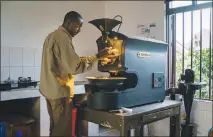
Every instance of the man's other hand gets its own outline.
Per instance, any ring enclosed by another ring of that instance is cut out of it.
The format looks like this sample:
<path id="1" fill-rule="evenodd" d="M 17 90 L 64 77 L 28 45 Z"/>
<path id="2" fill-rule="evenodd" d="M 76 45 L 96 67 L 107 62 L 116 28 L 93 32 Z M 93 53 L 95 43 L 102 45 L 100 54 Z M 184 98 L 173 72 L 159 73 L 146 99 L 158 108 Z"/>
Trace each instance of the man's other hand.
<path id="1" fill-rule="evenodd" d="M 113 54 L 112 47 L 108 48 L 106 48 L 98 52 L 97 56 L 99 57 L 97 58 L 104 58 L 109 56 Z"/>

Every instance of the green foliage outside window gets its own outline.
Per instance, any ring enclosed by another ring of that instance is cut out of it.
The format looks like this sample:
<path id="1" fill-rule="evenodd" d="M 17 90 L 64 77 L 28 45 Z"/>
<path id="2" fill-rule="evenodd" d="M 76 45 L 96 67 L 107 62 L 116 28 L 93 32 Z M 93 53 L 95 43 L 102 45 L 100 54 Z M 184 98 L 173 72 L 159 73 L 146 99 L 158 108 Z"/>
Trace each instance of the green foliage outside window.
<path id="1" fill-rule="evenodd" d="M 213 72 L 213 68 L 210 70 L 209 71 L 210 57 L 210 49 L 202 49 L 202 69 L 201 69 L 202 74 L 201 81 L 207 83 L 207 86 L 203 87 L 201 91 L 201 99 L 209 99 L 209 79 L 211 76 L 211 80 L 213 77 L 213 73 L 212 73 L 210 77 L 210 71 L 212 72 Z M 200 82 L 200 50 L 194 50 L 193 53 L 193 59 L 192 64 L 193 68 L 192 68 L 195 72 L 195 82 Z M 177 82 L 179 78 L 181 73 L 182 73 L 182 51 L 178 50 L 177 49 L 176 56 L 176 82 Z M 191 68 L 191 48 L 189 47 L 187 51 L 189 52 L 185 52 L 184 59 L 184 70 L 188 68 Z M 199 91 L 197 91 L 195 95 L 196 98 L 199 98 Z M 211 87 L 211 99 L 213 99 L 213 94 L 212 96 L 213 90 Z"/>

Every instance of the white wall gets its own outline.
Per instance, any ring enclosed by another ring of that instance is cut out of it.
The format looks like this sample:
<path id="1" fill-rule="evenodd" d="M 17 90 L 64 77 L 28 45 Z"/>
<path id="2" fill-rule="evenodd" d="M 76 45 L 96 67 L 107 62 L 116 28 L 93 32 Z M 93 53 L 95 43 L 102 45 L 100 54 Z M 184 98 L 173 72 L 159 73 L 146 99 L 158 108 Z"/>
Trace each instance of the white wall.
<path id="1" fill-rule="evenodd" d="M 112 18 L 116 15 L 121 15 L 123 18 L 123 23 L 119 31 L 128 35 L 137 35 L 137 25 L 149 23 L 153 22 L 157 24 L 156 38 L 160 40 L 164 40 L 164 6 L 163 1 L 116 1 L 94 2 L 86 1 L 88 2 L 79 1 L 81 2 L 74 1 L 68 2 L 47 1 L 45 2 L 39 1 L 7 2 L 1 2 L 1 44 L 2 48 L 1 57 L 1 80 L 7 79 L 9 75 L 15 79 L 21 75 L 26 76 L 32 76 L 35 80 L 39 80 L 40 72 L 41 51 L 44 40 L 47 35 L 61 25 L 64 15 L 71 10 L 75 10 L 81 13 L 84 18 L 85 23 L 80 34 L 75 39 L 75 47 L 79 55 L 90 55 L 96 53 L 97 49 L 95 41 L 100 34 L 98 30 L 91 25 L 87 23 L 90 19 L 106 17 Z M 199 135 L 207 136 L 207 131 L 212 124 L 212 102 L 199 101 L 195 101 L 194 105 L 193 116 L 194 120 L 198 125 Z M 154 124 L 152 130 L 156 136 L 161 136 L 168 135 L 169 128 L 167 119 Z M 76 80 L 82 80 L 87 75 L 100 75 L 95 67 L 92 71 L 85 74 L 77 76 Z M 48 128 L 44 128 L 42 129 L 48 130 Z"/>
<path id="2" fill-rule="evenodd" d="M 157 39 L 163 40 L 163 36 L 164 32 L 163 27 L 163 17 L 164 11 L 163 6 L 163 2 L 158 1 L 154 2 L 136 2 L 120 1 L 116 2 L 109 1 L 101 2 L 79 1 L 81 2 L 74 1 L 70 2 L 44 1 L 1 1 L 1 47 L 2 45 L 1 54 L 1 80 L 5 80 L 9 77 L 12 79 L 16 79 L 20 76 L 24 77 L 31 76 L 35 80 L 39 80 L 40 72 L 41 53 L 44 40 L 46 36 L 57 28 L 62 24 L 63 18 L 66 13 L 71 10 L 75 10 L 82 14 L 85 22 L 81 32 L 74 40 L 76 50 L 78 54 L 84 56 L 94 54 L 97 52 L 96 40 L 101 33 L 93 26 L 87 23 L 88 21 L 96 18 L 107 17 L 111 18 L 118 14 L 123 16 L 123 23 L 119 32 L 129 35 L 136 35 L 137 25 L 153 22 L 157 22 Z M 95 66 L 92 71 L 79 75 L 77 75 L 75 80 L 83 80 L 85 76 L 92 75 L 101 75 L 97 70 Z M 150 9 L 150 6 L 154 7 L 158 13 Z M 120 6 L 123 8 L 116 9 Z"/>
<path id="3" fill-rule="evenodd" d="M 1 44 L 2 48 L 1 57 L 1 66 L 2 70 L 1 75 L 1 80 L 5 80 L 10 76 L 13 80 L 20 76 L 31 76 L 32 79 L 39 80 L 40 72 L 41 53 L 44 40 L 47 35 L 51 32 L 58 28 L 62 23 L 65 14 L 69 11 L 74 10 L 79 12 L 84 18 L 84 25 L 81 32 L 74 40 L 75 44 L 75 48 L 79 55 L 88 55 L 95 54 L 97 50 L 96 42 L 95 41 L 100 34 L 92 25 L 86 22 L 95 18 L 99 18 L 104 16 L 104 2 L 100 2 L 80 1 L 81 2 L 74 1 L 70 2 L 46 1 L 15 1 L 5 1 L 1 3 Z M 95 67 L 88 75 L 99 75 Z M 76 76 L 76 80 L 84 79 L 84 75 Z"/>
<path id="4" fill-rule="evenodd" d="M 107 1 L 105 7 L 105 16 L 109 18 L 112 18 L 117 15 L 121 15 L 123 18 L 123 23 L 119 31 L 127 35 L 132 36 L 137 35 L 137 26 L 139 25 L 151 23 L 156 23 L 156 39 L 163 40 L 164 40 L 164 2 L 162 1 Z M 117 18 L 118 20 L 120 19 L 118 18 Z"/>

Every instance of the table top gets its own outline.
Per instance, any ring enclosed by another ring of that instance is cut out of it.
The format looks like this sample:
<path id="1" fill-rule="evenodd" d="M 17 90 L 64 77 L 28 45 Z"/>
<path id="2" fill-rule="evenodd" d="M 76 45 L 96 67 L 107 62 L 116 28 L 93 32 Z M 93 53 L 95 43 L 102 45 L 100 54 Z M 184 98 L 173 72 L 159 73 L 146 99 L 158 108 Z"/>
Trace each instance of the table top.
<path id="1" fill-rule="evenodd" d="M 97 113 L 110 113 L 110 114 L 119 116 L 124 117 L 139 115 L 140 114 L 151 113 L 155 111 L 159 111 L 171 108 L 180 106 L 181 104 L 181 102 L 179 101 L 169 100 L 165 100 L 162 102 L 156 103 L 144 105 L 130 108 L 128 109 L 132 109 L 132 112 L 120 113 L 114 113 L 106 112 L 98 110 L 94 110 L 89 108 L 84 108 L 84 111 L 91 112 L 93 111 L 94 114 L 94 112 Z"/>
<path id="2" fill-rule="evenodd" d="M 34 87 L 23 88 L 7 90 L 3 91 L 0 91 L 0 101 L 6 101 L 10 100 L 19 99 L 31 98 L 38 97 L 42 96 L 39 91 L 39 84 L 38 86 L 34 88 Z M 75 94 L 85 94 L 85 89 L 84 87 L 85 81 L 75 81 L 74 84 L 75 84 L 74 88 Z"/>

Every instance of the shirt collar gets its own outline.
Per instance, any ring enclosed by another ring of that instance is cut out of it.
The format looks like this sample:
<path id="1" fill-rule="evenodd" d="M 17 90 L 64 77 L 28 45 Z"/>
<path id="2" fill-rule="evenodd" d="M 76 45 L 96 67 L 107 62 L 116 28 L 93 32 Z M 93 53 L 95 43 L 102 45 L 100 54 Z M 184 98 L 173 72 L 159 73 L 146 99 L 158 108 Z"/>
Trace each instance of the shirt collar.
<path id="1" fill-rule="evenodd" d="M 70 33 L 62 26 L 61 25 L 58 29 L 63 31 L 64 32 L 72 39 L 72 37 Z"/>

